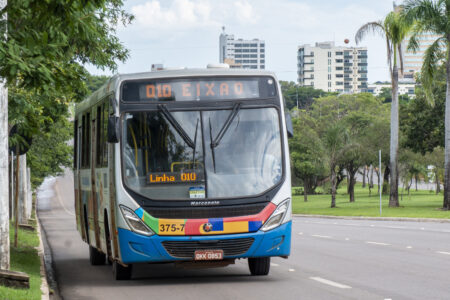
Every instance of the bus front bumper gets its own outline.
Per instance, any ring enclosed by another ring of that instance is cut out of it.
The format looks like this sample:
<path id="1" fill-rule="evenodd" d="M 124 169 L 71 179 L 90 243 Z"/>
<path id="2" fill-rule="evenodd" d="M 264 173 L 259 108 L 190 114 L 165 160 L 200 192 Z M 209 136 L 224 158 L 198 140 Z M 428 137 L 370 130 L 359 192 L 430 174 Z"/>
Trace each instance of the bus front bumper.
<path id="1" fill-rule="evenodd" d="M 272 230 L 265 232 L 260 230 L 252 233 L 203 236 L 163 236 L 155 235 L 150 237 L 141 235 L 125 229 L 119 228 L 118 230 L 121 259 L 123 263 L 128 264 L 133 263 L 156 262 L 185 261 L 193 260 L 193 257 L 178 257 L 170 255 L 163 244 L 163 242 L 192 242 L 201 241 L 206 244 L 209 241 L 219 241 L 239 239 L 253 238 L 254 240 L 248 250 L 237 255 L 224 255 L 224 259 L 239 258 L 260 257 L 283 256 L 289 256 L 290 252 L 292 220 Z"/>

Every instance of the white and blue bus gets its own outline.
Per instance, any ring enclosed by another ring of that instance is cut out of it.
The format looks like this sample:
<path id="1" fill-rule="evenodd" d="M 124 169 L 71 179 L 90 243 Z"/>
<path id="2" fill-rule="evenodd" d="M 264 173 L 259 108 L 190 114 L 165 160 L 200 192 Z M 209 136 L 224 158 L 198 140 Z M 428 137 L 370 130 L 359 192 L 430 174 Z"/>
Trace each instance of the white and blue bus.
<path id="1" fill-rule="evenodd" d="M 288 257 L 290 253 L 291 235 L 291 186 L 288 144 L 287 138 L 291 131 L 290 120 L 284 112 L 284 104 L 277 79 L 273 73 L 259 70 L 242 70 L 211 67 L 205 69 L 166 70 L 114 76 L 101 88 L 76 106 L 74 155 L 75 203 L 77 227 L 83 240 L 89 244 L 90 261 L 93 266 L 111 262 L 116 280 L 131 278 L 133 264 L 169 262 L 199 266 L 225 266 L 241 258 L 247 258 L 251 275 L 268 275 L 271 257 Z"/>

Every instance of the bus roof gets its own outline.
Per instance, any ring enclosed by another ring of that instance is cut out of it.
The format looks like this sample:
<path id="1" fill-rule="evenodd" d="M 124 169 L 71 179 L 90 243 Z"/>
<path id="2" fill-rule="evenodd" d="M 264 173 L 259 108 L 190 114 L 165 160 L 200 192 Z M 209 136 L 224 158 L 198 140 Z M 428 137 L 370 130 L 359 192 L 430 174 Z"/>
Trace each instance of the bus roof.
<path id="1" fill-rule="evenodd" d="M 118 92 L 122 81 L 129 80 L 149 79 L 158 78 L 176 78 L 204 76 L 206 77 L 211 76 L 270 76 L 276 78 L 275 74 L 273 72 L 264 70 L 244 69 L 231 69 L 219 68 L 197 69 L 192 69 L 184 68 L 186 69 L 172 70 L 161 70 L 149 72 L 145 72 L 124 74 L 117 74 L 112 77 L 100 88 L 84 100 L 76 105 L 75 114 L 76 115 L 87 110 L 108 95 L 114 94 L 117 102 L 119 97 Z"/>

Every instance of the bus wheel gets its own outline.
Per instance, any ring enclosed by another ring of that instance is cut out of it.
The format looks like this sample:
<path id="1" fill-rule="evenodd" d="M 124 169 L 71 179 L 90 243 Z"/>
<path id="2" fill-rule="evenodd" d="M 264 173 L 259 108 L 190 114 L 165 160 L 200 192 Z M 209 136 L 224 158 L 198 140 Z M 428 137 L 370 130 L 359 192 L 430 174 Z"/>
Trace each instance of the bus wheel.
<path id="1" fill-rule="evenodd" d="M 91 265 L 102 265 L 104 264 L 106 259 L 106 255 L 95 248 L 91 246 L 89 246 L 89 256 Z"/>
<path id="2" fill-rule="evenodd" d="M 113 276 L 115 280 L 128 280 L 131 278 L 132 270 L 132 266 L 131 264 L 126 267 L 125 267 L 116 261 L 114 261 L 113 264 Z"/>
<path id="3" fill-rule="evenodd" d="M 270 267 L 270 257 L 263 257 L 259 258 L 250 258 L 248 259 L 248 263 L 251 274 L 252 275 L 257 276 L 262 275 L 266 275 L 269 273 Z"/>

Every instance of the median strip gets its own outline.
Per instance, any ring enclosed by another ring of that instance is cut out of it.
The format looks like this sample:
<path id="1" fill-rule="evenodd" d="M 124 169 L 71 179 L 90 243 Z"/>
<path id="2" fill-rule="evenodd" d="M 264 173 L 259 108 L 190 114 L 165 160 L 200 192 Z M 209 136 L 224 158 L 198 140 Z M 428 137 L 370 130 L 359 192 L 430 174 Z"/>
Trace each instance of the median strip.
<path id="1" fill-rule="evenodd" d="M 337 288 L 346 289 L 350 289 L 353 287 L 339 283 L 329 280 L 319 277 L 310 277 L 310 279 L 314 280 L 321 283 L 332 286 Z"/>

